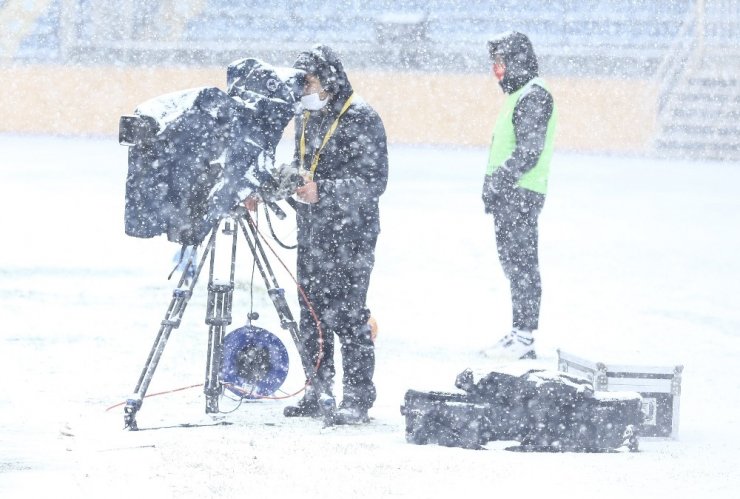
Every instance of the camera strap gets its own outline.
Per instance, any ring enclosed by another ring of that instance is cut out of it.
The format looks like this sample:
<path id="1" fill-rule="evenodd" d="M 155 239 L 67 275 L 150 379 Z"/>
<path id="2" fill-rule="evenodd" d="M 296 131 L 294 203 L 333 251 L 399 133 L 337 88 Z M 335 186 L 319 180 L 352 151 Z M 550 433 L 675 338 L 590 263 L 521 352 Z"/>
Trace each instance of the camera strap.
<path id="1" fill-rule="evenodd" d="M 312 181 L 316 169 L 318 165 L 320 154 L 326 144 L 327 144 L 337 127 L 340 119 L 350 106 L 354 96 L 353 92 L 345 102 L 339 114 L 327 131 L 321 145 L 315 153 L 312 160 L 310 170 L 306 171 L 304 164 L 304 160 L 306 152 L 306 143 L 305 136 L 306 124 L 310 115 L 309 111 L 304 112 L 302 125 L 302 129 L 299 146 L 300 148 L 300 171 L 305 174 L 304 177 L 307 181 Z"/>

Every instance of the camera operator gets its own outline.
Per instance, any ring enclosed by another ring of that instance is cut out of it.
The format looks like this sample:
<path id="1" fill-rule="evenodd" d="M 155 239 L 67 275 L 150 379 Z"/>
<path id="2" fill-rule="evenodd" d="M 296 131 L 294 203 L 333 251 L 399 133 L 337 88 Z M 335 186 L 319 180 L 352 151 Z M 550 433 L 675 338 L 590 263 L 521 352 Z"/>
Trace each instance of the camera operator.
<path id="1" fill-rule="evenodd" d="M 304 346 L 314 364 L 321 358 L 317 374 L 325 391 L 331 392 L 334 375 L 334 334 L 340 339 L 343 373 L 343 397 L 334 417 L 335 424 L 359 424 L 368 422 L 368 411 L 375 401 L 376 390 L 373 382 L 375 355 L 366 298 L 374 262 L 375 247 L 380 228 L 378 202 L 386 187 L 388 171 L 387 142 L 383 124 L 377 113 L 354 92 L 340 60 L 331 48 L 325 45 L 318 45 L 299 55 L 293 67 L 306 73 L 302 105 L 304 112 L 296 120 L 294 164 L 302 174 L 304 183 L 295 190 L 297 225 L 297 278 L 311 305 L 300 298 L 300 328 Z M 309 386 L 301 400 L 294 406 L 285 407 L 284 414 L 288 417 L 317 417 L 321 415 L 319 399 L 322 395 L 315 386 Z M 324 337 L 321 342 L 311 307 L 320 321 Z M 247 208 L 254 209 L 254 200 L 245 201 Z"/>

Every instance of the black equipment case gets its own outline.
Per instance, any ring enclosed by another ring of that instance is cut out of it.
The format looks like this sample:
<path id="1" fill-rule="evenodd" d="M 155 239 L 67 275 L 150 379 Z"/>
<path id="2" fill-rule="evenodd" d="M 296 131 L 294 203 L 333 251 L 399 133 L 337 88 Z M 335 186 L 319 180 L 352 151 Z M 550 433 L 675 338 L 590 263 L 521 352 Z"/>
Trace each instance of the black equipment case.
<path id="1" fill-rule="evenodd" d="M 641 396 L 634 392 L 595 393 L 591 382 L 586 379 L 555 371 L 531 369 L 523 373 L 494 371 L 479 377 L 469 369 L 457 376 L 456 385 L 462 391 L 454 393 L 407 390 L 401 412 L 406 417 L 406 438 L 409 443 L 420 444 L 434 443 L 439 445 L 478 449 L 491 441 L 517 441 L 520 445 L 510 447 L 506 450 L 560 452 L 564 451 L 587 452 L 637 451 L 638 447 L 637 427 L 642 423 Z"/>

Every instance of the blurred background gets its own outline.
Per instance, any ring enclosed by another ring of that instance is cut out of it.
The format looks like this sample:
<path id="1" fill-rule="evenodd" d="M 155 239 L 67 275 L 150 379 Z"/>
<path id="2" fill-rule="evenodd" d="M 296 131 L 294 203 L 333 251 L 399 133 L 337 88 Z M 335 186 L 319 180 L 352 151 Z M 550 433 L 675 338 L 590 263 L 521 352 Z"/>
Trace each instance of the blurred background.
<path id="1" fill-rule="evenodd" d="M 549 81 L 561 114 L 556 148 L 573 151 L 666 156 L 740 161 L 740 0 L 394 0 L 305 0 L 121 0 L 113 2 L 86 0 L 0 0 L 0 105 L 2 109 L 0 132 L 116 136 L 119 116 L 132 113 L 139 103 L 162 94 L 199 86 L 225 87 L 226 65 L 237 59 L 254 56 L 276 65 L 291 65 L 298 53 L 317 43 L 328 43 L 340 53 L 355 89 L 383 116 L 391 143 L 483 146 L 489 142 L 495 114 L 504 97 L 491 76 L 485 40 L 503 31 L 516 30 L 529 34 L 540 60 L 541 74 Z"/>

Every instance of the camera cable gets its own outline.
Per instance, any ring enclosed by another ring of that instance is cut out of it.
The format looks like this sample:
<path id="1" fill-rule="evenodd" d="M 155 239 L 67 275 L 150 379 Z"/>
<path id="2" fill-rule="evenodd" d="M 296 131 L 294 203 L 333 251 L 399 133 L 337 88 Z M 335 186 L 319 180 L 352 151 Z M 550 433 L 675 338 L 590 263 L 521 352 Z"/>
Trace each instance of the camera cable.
<path id="1" fill-rule="evenodd" d="M 264 211 L 269 230 L 273 238 L 281 247 L 285 249 L 292 250 L 297 248 L 297 243 L 294 245 L 288 245 L 282 242 L 275 233 L 274 229 L 269 213 L 269 209 L 265 205 Z"/>

